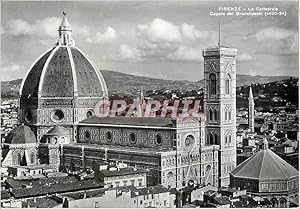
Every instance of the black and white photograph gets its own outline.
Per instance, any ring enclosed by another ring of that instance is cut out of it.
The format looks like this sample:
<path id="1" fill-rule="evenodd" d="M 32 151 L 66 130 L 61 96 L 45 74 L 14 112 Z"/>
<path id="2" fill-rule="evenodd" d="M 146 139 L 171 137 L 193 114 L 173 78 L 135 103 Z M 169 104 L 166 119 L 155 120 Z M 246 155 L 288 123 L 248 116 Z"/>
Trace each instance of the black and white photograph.
<path id="1" fill-rule="evenodd" d="M 299 33 L 298 26 L 299 0 L 247 0 L 216 1 L 210 0 L 119 0 L 61 1 L 47 0 L 25 1 L 1 0 L 0 42 L 1 56 L 0 70 L 1 92 L 1 208 L 299 208 Z"/>

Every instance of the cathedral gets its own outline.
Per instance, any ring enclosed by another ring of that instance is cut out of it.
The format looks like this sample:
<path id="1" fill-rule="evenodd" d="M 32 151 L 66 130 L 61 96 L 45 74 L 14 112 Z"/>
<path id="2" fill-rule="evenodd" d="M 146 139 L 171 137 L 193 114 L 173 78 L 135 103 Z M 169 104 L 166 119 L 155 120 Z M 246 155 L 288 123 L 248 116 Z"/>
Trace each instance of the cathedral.
<path id="1" fill-rule="evenodd" d="M 204 61 L 204 113 L 199 117 L 173 118 L 151 117 L 96 117 L 94 109 L 97 102 L 108 98 L 108 91 L 104 78 L 93 62 L 79 49 L 75 46 L 75 42 L 72 37 L 72 29 L 64 12 L 62 22 L 58 29 L 59 37 L 55 45 L 41 55 L 30 68 L 21 85 L 19 103 L 19 120 L 21 125 L 12 131 L 3 144 L 3 167 L 21 166 L 26 167 L 41 165 L 53 166 L 53 169 L 65 171 L 87 169 L 108 161 L 121 161 L 132 166 L 148 168 L 147 181 L 149 185 L 161 184 L 169 188 L 179 188 L 192 184 L 209 184 L 213 186 L 229 186 L 229 174 L 236 166 L 236 61 L 237 49 L 219 46 L 202 50 Z"/>

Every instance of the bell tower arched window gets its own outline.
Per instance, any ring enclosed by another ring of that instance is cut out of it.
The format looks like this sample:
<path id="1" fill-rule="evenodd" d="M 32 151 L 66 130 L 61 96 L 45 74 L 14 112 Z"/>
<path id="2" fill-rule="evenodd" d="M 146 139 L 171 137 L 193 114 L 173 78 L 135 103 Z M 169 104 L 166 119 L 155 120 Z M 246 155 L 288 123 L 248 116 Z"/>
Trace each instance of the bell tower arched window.
<path id="1" fill-rule="evenodd" d="M 218 135 L 216 134 L 214 134 L 214 144 L 219 144 L 218 139 Z"/>
<path id="2" fill-rule="evenodd" d="M 211 95 L 215 95 L 216 93 L 216 75 L 213 73 L 212 72 L 209 76 L 209 94 Z"/>
<path id="3" fill-rule="evenodd" d="M 209 120 L 212 121 L 213 119 L 213 110 L 211 108 L 209 111 Z"/>
<path id="4" fill-rule="evenodd" d="M 209 136 L 209 143 L 210 145 L 214 144 L 214 137 L 212 133 L 210 133 Z"/>
<path id="5" fill-rule="evenodd" d="M 214 111 L 214 120 L 217 121 L 218 119 L 218 113 L 216 109 Z"/>
<path id="6" fill-rule="evenodd" d="M 231 90 L 231 77 L 228 73 L 225 78 L 225 94 L 230 94 Z"/>

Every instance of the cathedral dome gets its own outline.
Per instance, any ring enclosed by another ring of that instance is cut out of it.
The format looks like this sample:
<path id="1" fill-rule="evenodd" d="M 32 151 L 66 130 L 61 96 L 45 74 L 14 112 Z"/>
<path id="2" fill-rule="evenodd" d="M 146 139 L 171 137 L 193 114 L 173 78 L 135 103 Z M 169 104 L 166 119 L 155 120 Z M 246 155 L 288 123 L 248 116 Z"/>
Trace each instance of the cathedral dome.
<path id="1" fill-rule="evenodd" d="M 6 138 L 4 142 L 4 143 L 11 144 L 24 144 L 33 143 L 37 143 L 35 134 L 34 133 L 28 126 L 24 125 L 20 125 L 13 129 Z"/>
<path id="2" fill-rule="evenodd" d="M 86 96 L 95 97 L 103 97 L 107 96 L 107 86 L 101 73 L 86 55 L 75 46 L 75 42 L 71 37 L 71 32 L 72 30 L 66 17 L 66 13 L 65 13 L 61 24 L 58 29 L 59 33 L 59 38 L 56 44 L 56 46 L 48 50 L 39 57 L 33 64 L 25 78 L 23 80 L 20 91 L 21 97 L 27 97 L 25 98 L 36 97 L 88 97 Z"/>

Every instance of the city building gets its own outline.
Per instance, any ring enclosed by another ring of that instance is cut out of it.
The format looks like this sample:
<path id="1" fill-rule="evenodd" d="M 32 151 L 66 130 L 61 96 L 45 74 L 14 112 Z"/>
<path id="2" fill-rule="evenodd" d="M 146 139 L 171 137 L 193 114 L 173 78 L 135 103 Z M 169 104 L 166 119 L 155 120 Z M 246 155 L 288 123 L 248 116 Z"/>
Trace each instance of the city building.
<path id="1" fill-rule="evenodd" d="M 95 171 L 96 175 L 95 177 L 99 180 L 105 184 L 105 188 L 112 188 L 126 186 L 134 186 L 138 188 L 141 187 L 146 187 L 147 185 L 147 180 L 146 175 L 148 171 L 148 170 L 143 168 L 127 167 L 120 168 L 118 167 L 110 167 L 110 168 L 97 171 Z"/>
<path id="2" fill-rule="evenodd" d="M 231 203 L 230 199 L 226 196 L 222 196 L 216 192 L 210 190 L 204 193 L 204 195 L 203 200 L 204 198 L 203 203 L 205 207 L 216 208 L 214 207 L 221 208 L 230 208 L 231 204 Z"/>
<path id="3" fill-rule="evenodd" d="M 20 207 L 21 203 L 24 201 L 33 199 L 34 201 L 38 198 L 42 198 L 54 195 L 69 193 L 73 193 L 88 192 L 103 188 L 104 184 L 100 182 L 93 179 L 88 179 L 80 180 L 73 176 L 64 176 L 49 176 L 46 178 L 37 178 L 21 179 L 10 177 L 9 176 L 5 182 L 6 184 L 6 190 L 2 191 L 2 193 L 7 193 L 10 195 L 5 200 L 5 204 L 7 205 L 11 204 L 12 206 L 17 205 L 16 207 Z"/>
<path id="4" fill-rule="evenodd" d="M 120 207 L 127 208 L 145 208 L 149 207 L 162 208 L 174 208 L 176 196 L 170 192 L 167 188 L 161 185 L 156 185 L 156 186 L 137 188 L 133 186 L 125 186 L 103 190 L 95 190 L 94 192 L 84 193 L 83 191 L 82 195 L 77 193 L 73 193 L 61 195 L 62 197 L 66 198 L 65 207 L 72 208 L 99 208 L 97 207 L 106 208 L 116 208 Z"/>

